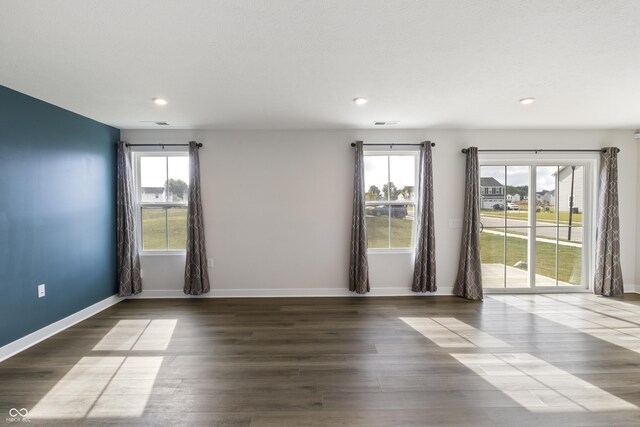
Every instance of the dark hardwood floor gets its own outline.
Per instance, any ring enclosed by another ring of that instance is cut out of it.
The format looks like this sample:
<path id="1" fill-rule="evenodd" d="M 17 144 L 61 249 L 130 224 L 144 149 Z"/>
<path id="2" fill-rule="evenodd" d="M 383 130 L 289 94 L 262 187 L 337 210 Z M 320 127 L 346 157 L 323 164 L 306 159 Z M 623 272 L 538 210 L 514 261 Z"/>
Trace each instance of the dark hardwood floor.
<path id="1" fill-rule="evenodd" d="M 10 417 L 11 409 L 27 408 L 30 425 L 269 426 L 575 426 L 640 426 L 640 295 L 628 295 L 623 299 L 607 299 L 585 294 L 493 296 L 480 303 L 449 297 L 214 299 L 126 300 L 5 361 L 0 364 L 0 422 L 21 424 L 20 416 Z"/>

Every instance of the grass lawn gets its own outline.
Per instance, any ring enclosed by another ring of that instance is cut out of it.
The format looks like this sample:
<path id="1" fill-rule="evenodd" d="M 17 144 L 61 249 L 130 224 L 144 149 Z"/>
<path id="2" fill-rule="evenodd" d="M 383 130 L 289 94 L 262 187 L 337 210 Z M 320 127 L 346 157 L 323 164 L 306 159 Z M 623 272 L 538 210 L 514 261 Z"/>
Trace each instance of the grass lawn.
<path id="1" fill-rule="evenodd" d="M 142 210 L 143 246 L 143 250 L 164 250 L 169 249 L 180 250 L 184 250 L 186 246 L 186 232 L 187 212 L 187 208 L 169 208 L 165 210 L 164 208 L 146 208 Z M 165 226 L 168 219 L 168 234 Z M 167 233 L 169 241 L 167 245 Z"/>
<path id="2" fill-rule="evenodd" d="M 367 216 L 366 221 L 367 227 L 368 247 L 372 249 L 375 248 L 389 248 L 389 216 Z M 412 237 L 413 219 L 395 218 L 391 217 L 391 248 L 408 248 L 412 247 Z"/>
<path id="3" fill-rule="evenodd" d="M 536 212 L 536 222 L 544 222 L 555 223 L 555 212 Z M 507 218 L 527 220 L 529 214 L 525 211 L 507 211 Z M 481 215 L 491 217 L 500 218 L 504 218 L 504 214 L 502 211 L 498 211 L 483 209 L 481 211 Z M 559 212 L 558 219 L 560 224 L 568 224 L 569 218 L 569 212 Z M 582 225 L 583 214 L 579 213 L 574 213 L 572 219 L 572 224 Z"/>
<path id="4" fill-rule="evenodd" d="M 580 284 L 582 267 L 581 262 L 582 248 L 558 245 L 558 280 L 573 284 Z M 483 263 L 504 264 L 504 236 L 487 233 L 481 233 L 481 259 Z M 555 266 L 556 246 L 550 243 L 536 242 L 536 273 L 551 278 L 555 278 Z M 506 264 L 511 267 L 519 261 L 527 262 L 527 240 L 513 237 L 507 237 L 507 249 Z"/>

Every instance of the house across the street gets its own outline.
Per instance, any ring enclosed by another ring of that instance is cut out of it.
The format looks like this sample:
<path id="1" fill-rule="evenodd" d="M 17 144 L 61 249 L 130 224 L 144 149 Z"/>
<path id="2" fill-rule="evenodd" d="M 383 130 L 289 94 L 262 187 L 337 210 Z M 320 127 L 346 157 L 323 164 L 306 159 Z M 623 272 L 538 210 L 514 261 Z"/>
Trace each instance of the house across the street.
<path id="1" fill-rule="evenodd" d="M 583 167 L 579 166 L 572 169 L 572 166 L 565 166 L 560 168 L 557 173 L 558 191 L 558 212 L 569 212 L 570 199 L 573 195 L 573 208 L 575 213 L 580 213 L 584 211 Z M 572 174 L 573 176 L 573 194 L 572 191 Z"/>
<path id="2" fill-rule="evenodd" d="M 163 192 L 164 194 L 165 188 L 163 187 L 141 187 L 141 202 L 157 202 L 164 201 Z"/>
<path id="3" fill-rule="evenodd" d="M 502 205 L 504 208 L 505 200 L 504 185 L 492 177 L 481 177 L 480 182 L 481 209 L 492 209 L 496 205 Z"/>

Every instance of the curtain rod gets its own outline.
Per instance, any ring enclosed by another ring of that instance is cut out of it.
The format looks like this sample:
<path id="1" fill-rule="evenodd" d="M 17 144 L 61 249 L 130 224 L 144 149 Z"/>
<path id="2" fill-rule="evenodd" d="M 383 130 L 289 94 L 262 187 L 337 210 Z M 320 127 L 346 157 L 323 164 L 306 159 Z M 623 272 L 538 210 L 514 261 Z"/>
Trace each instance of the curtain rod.
<path id="1" fill-rule="evenodd" d="M 159 143 L 155 144 L 132 144 L 126 143 L 124 144 L 128 147 L 135 146 L 160 146 L 164 148 L 164 147 L 175 146 L 189 146 L 189 144 L 163 144 Z M 201 143 L 197 143 L 197 147 L 201 148 L 204 145 Z M 196 141 L 192 141 L 190 142 L 194 142 Z"/>
<path id="2" fill-rule="evenodd" d="M 433 148 L 437 145 L 433 142 L 429 141 L 424 141 L 421 143 L 416 143 L 418 144 L 412 143 L 398 143 L 382 144 L 384 143 L 376 144 L 370 143 L 366 144 L 362 144 L 365 146 L 391 146 L 389 147 L 398 146 L 421 146 L 425 143 L 429 143 Z M 351 147 L 355 147 L 356 143 L 350 143 Z M 359 142 L 363 142 L 361 141 L 356 141 Z"/>
<path id="3" fill-rule="evenodd" d="M 536 153 L 545 152 L 605 152 L 606 149 L 544 149 L 487 149 L 485 150 L 478 150 L 478 152 L 532 152 Z M 467 148 L 464 148 L 460 151 L 464 154 L 466 154 L 468 150 Z M 617 152 L 621 152 L 619 148 L 617 148 Z"/>

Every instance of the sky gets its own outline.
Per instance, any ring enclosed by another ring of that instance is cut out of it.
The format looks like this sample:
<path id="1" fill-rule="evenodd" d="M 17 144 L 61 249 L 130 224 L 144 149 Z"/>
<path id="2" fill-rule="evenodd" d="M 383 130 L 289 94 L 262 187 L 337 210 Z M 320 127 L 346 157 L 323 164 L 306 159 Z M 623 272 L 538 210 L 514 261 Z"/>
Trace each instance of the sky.
<path id="1" fill-rule="evenodd" d="M 393 182 L 396 187 L 402 189 L 405 185 L 416 186 L 416 179 L 415 156 L 411 155 L 397 155 L 393 156 L 379 155 L 368 155 L 364 157 L 365 169 L 365 192 L 374 184 L 382 191 L 383 186 L 389 181 Z M 389 177 L 389 168 L 392 174 Z"/>
<path id="2" fill-rule="evenodd" d="M 171 157 L 151 156 L 146 157 L 144 156 L 140 158 L 141 187 L 164 187 L 167 179 L 167 171 L 170 178 L 182 180 L 188 184 L 189 182 L 189 171 L 188 156 Z"/>

